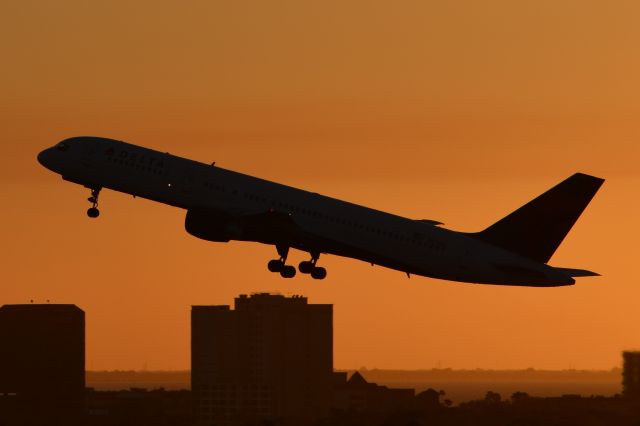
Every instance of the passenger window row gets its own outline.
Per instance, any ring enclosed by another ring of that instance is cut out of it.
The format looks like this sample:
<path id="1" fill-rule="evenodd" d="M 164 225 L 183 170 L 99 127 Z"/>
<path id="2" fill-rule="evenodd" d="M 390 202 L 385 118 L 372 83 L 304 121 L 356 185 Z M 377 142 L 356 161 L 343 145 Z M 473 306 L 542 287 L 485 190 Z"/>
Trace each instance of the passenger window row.
<path id="1" fill-rule="evenodd" d="M 226 192 L 226 189 L 220 185 L 215 184 L 211 183 L 205 181 L 203 185 L 210 190 L 215 190 L 221 192 Z"/>

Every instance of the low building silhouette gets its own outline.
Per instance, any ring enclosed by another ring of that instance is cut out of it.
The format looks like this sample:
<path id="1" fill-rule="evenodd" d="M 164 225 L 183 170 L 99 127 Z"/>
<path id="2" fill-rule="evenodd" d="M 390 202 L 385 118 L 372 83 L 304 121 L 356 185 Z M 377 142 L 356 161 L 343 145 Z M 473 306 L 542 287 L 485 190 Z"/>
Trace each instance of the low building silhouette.
<path id="1" fill-rule="evenodd" d="M 127 390 L 97 391 L 93 389 L 87 389 L 87 415 L 86 426 L 141 426 L 145 425 L 164 426 L 187 426 L 192 425 L 191 392 L 187 390 L 175 390 L 169 391 L 161 388 L 148 390 L 143 388 L 131 388 Z"/>
<path id="2" fill-rule="evenodd" d="M 333 408 L 340 410 L 360 412 L 384 412 L 384 413 L 410 409 L 414 408 L 415 402 L 415 389 L 410 389 L 390 388 L 369 382 L 356 370 L 348 380 L 346 373 L 335 373 L 334 380 L 334 387 Z"/>
<path id="3" fill-rule="evenodd" d="M 623 396 L 630 398 L 635 398 L 640 399 L 640 351 L 625 351 L 623 354 L 623 369 L 622 374 Z"/>
<path id="4" fill-rule="evenodd" d="M 241 295 L 235 299 L 235 309 L 225 306 L 193 306 L 191 313 L 192 335 L 192 388 L 195 420 L 197 425 L 243 425 L 270 421 L 279 424 L 306 425 L 329 414 L 331 403 L 331 391 L 333 375 L 333 346 L 332 305 L 308 304 L 306 298 L 298 296 L 289 297 L 262 293 L 249 296 Z"/>
<path id="5" fill-rule="evenodd" d="M 5 305 L 0 308 L 0 425 L 64 424 L 69 425 L 82 424 L 85 406 L 84 402 L 85 382 L 85 323 L 84 312 L 75 305 L 45 304 L 30 304 L 26 305 Z"/>

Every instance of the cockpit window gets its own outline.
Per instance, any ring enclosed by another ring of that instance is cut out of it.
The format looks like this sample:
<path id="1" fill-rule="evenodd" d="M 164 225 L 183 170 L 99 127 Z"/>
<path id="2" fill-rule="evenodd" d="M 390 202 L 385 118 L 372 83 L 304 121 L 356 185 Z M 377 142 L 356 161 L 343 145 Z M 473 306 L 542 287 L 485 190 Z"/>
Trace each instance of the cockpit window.
<path id="1" fill-rule="evenodd" d="M 67 143 L 63 142 L 60 142 L 60 143 L 56 145 L 56 149 L 60 151 L 67 151 L 69 147 Z"/>

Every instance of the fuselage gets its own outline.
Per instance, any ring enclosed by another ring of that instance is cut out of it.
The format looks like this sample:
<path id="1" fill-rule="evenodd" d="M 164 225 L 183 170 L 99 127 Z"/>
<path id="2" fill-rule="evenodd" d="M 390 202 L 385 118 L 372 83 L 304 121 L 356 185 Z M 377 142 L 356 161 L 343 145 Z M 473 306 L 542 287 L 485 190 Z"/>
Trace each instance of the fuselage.
<path id="1" fill-rule="evenodd" d="M 463 282 L 513 285 L 554 286 L 574 284 L 573 278 L 545 264 L 531 260 L 463 233 L 445 229 L 436 222 L 416 220 L 388 213 L 203 163 L 115 140 L 95 137 L 78 137 L 68 139 L 40 153 L 38 159 L 47 168 L 59 174 L 66 180 L 92 188 L 107 188 L 187 210 L 187 231 L 199 237 L 213 241 L 239 240 L 286 246 L 305 251 L 331 254 L 353 258 L 412 274 Z"/>

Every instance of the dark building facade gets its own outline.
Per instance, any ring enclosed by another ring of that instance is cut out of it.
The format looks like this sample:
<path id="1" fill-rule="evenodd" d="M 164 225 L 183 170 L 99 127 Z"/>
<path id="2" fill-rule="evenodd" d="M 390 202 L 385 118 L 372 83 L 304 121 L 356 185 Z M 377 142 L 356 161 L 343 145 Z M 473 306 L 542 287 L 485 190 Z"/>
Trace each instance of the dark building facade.
<path id="1" fill-rule="evenodd" d="M 126 390 L 97 391 L 93 389 L 87 389 L 87 418 L 83 426 L 188 426 L 192 426 L 191 392 L 187 390 L 171 390 L 157 389 L 149 390 L 141 388 L 130 388 Z"/>
<path id="2" fill-rule="evenodd" d="M 255 294 L 250 296 L 242 295 L 235 299 L 235 309 L 225 306 L 193 306 L 191 313 L 192 339 L 192 384 L 194 415 L 198 425 L 236 425 L 253 424 L 268 420 L 281 424 L 304 425 L 328 414 L 330 407 L 333 370 L 333 344 L 332 305 L 307 304 L 307 298 L 265 294 Z"/>
<path id="3" fill-rule="evenodd" d="M 625 351 L 623 354 L 623 371 L 622 375 L 623 383 L 623 394 L 625 397 L 638 398 L 640 399 L 640 351 Z"/>
<path id="4" fill-rule="evenodd" d="M 75 305 L 39 304 L 5 305 L 0 308 L 0 425 L 64 424 L 69 425 L 81 424 L 84 412 L 85 372 L 85 323 L 84 312 Z"/>

